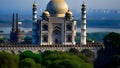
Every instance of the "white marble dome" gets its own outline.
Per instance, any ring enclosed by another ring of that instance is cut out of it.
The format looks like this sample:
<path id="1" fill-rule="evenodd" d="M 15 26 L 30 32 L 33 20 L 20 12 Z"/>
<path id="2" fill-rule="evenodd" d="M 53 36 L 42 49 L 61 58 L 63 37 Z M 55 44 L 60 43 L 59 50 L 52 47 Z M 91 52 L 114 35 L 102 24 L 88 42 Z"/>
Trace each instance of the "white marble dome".
<path id="1" fill-rule="evenodd" d="M 51 0 L 48 4 L 46 9 L 50 14 L 51 16 L 56 17 L 64 17 L 66 12 L 68 11 L 68 7 L 67 3 L 63 0 Z"/>

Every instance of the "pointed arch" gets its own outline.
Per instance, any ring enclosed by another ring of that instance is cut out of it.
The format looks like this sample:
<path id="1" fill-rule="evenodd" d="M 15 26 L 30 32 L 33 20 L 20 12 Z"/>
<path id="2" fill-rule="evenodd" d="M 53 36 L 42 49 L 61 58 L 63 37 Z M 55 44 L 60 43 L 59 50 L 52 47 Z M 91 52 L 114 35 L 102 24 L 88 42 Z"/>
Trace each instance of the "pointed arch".
<path id="1" fill-rule="evenodd" d="M 48 35 L 44 34 L 42 37 L 42 41 L 44 42 L 48 42 Z"/>

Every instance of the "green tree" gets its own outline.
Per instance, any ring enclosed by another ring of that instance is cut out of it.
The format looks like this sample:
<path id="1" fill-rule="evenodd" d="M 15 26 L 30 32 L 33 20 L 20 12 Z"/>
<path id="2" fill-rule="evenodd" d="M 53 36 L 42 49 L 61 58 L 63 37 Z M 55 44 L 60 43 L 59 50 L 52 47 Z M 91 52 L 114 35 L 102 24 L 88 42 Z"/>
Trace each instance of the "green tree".
<path id="1" fill-rule="evenodd" d="M 85 61 L 85 62 L 89 63 L 93 63 L 93 58 L 92 60 L 87 56 L 80 52 L 78 52 L 80 51 L 74 48 L 72 48 L 68 51 L 73 54 L 74 54 Z"/>
<path id="2" fill-rule="evenodd" d="M 42 65 L 47 67 L 48 68 L 93 68 L 93 65 L 84 61 L 84 60 L 78 57 L 77 55 L 66 52 L 56 51 L 50 51 L 52 52 L 48 51 L 47 50 L 47 54 L 45 51 L 45 55 L 43 52 L 43 57 L 44 55 L 43 60 L 43 61 Z"/>
<path id="3" fill-rule="evenodd" d="M 29 58 L 27 58 L 23 59 L 21 62 L 20 60 L 19 68 L 41 68 L 41 65 L 35 62 L 33 59 Z"/>
<path id="4" fill-rule="evenodd" d="M 0 68 L 18 68 L 19 61 L 19 57 L 15 55 L 3 52 L 0 52 Z"/>
<path id="5" fill-rule="evenodd" d="M 95 41 L 91 38 L 88 38 L 86 39 L 88 43 L 89 42 Z"/>
<path id="6" fill-rule="evenodd" d="M 118 68 L 120 68 L 120 54 L 118 55 L 113 56 L 113 61 L 111 63 L 111 67 Z"/>
<path id="7" fill-rule="evenodd" d="M 3 34 L 4 31 L 2 30 L 0 30 L 0 34 Z"/>
<path id="8" fill-rule="evenodd" d="M 20 54 L 20 60 L 22 60 L 26 58 L 31 58 L 32 59 L 37 63 L 41 63 L 42 59 L 41 55 L 40 54 L 36 54 L 31 51 L 24 51 L 24 52 Z"/>
<path id="9" fill-rule="evenodd" d="M 63 59 L 65 60 L 57 60 L 53 61 L 50 65 L 47 66 L 47 68 L 82 68 L 80 67 L 88 68 L 92 68 L 91 64 L 90 67 L 86 67 L 82 65 L 84 63 L 79 63 L 78 61 L 67 59 Z M 86 63 L 85 65 L 87 65 Z"/>
<path id="10" fill-rule="evenodd" d="M 68 51 L 71 53 L 75 54 L 76 55 L 80 54 L 79 50 L 75 49 L 76 48 L 72 48 Z"/>
<path id="11" fill-rule="evenodd" d="M 118 33 L 113 32 L 109 33 L 109 34 L 105 36 L 103 40 L 104 40 L 105 48 L 101 50 L 98 52 L 98 56 L 96 60 L 95 61 L 95 68 L 120 68 L 120 48 L 119 50 L 120 46 L 120 40 L 119 42 L 120 38 L 120 34 Z"/>
<path id="12" fill-rule="evenodd" d="M 44 57 L 45 57 L 53 53 L 53 51 L 47 50 L 45 51 L 41 54 L 43 58 Z"/>
<path id="13" fill-rule="evenodd" d="M 0 43 L 4 43 L 4 39 L 1 39 L 0 37 Z"/>
<path id="14" fill-rule="evenodd" d="M 106 47 L 119 48 L 120 48 L 120 34 L 118 33 L 111 32 L 110 34 L 109 32 L 109 34 L 105 36 L 103 40 L 104 40 L 104 43 Z"/>
<path id="15" fill-rule="evenodd" d="M 91 50 L 87 49 L 84 49 L 80 52 L 91 60 L 93 61 L 95 59 L 95 55 Z"/>
<path id="16" fill-rule="evenodd" d="M 28 36 L 27 35 L 24 39 L 24 43 L 27 44 L 31 44 L 32 40 L 32 38 Z"/>

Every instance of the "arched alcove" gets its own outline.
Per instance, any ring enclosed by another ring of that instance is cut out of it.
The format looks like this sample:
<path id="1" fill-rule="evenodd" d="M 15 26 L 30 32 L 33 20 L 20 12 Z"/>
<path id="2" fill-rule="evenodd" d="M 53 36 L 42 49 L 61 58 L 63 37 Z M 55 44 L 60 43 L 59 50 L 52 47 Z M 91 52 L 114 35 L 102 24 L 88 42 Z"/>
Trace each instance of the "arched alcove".
<path id="1" fill-rule="evenodd" d="M 62 38 L 61 33 L 61 28 L 59 26 L 55 26 L 53 30 L 52 37 L 53 44 L 61 44 L 61 36 Z"/>

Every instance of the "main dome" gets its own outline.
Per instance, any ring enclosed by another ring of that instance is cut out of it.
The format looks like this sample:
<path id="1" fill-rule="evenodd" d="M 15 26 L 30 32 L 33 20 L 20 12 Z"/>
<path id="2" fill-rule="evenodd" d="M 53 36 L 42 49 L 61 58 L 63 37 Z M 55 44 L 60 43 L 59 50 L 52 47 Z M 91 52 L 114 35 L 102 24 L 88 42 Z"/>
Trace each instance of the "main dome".
<path id="1" fill-rule="evenodd" d="M 51 16 L 58 17 L 64 17 L 66 12 L 68 11 L 68 7 L 67 3 L 63 0 L 51 0 L 48 4 L 46 9 L 50 14 Z"/>

